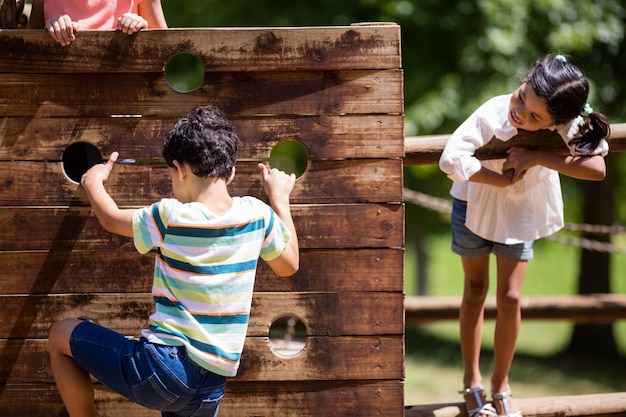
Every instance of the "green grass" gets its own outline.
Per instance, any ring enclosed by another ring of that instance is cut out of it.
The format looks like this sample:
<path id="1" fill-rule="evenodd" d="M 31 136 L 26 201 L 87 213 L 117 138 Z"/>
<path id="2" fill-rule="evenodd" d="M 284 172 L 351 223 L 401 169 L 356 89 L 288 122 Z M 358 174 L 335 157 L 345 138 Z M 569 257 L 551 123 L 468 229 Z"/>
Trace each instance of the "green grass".
<path id="1" fill-rule="evenodd" d="M 626 364 L 626 322 L 615 323 L 613 327 L 616 341 L 622 357 L 617 361 L 594 357 L 576 357 L 562 353 L 569 342 L 573 324 L 566 321 L 527 321 L 522 322 L 515 358 L 510 375 L 512 387 L 517 397 L 529 397 L 583 394 L 626 391 L 626 379 L 623 375 Z M 406 332 L 406 359 L 405 404 L 422 404 L 461 401 L 456 391 L 461 388 L 462 366 L 458 341 L 458 325 L 456 321 L 443 321 L 427 325 L 407 327 Z M 523 296 L 542 295 L 567 295 L 576 293 L 579 250 L 559 243 L 543 240 L 535 243 L 535 258 L 530 261 L 523 289 Z M 443 296 L 461 296 L 463 276 L 459 257 L 450 252 L 448 235 L 443 235 L 429 241 L 430 255 L 428 295 Z M 626 293 L 626 256 L 618 254 L 612 258 L 612 289 L 614 293 Z M 492 353 L 493 321 L 488 321 L 485 326 L 481 364 L 484 378 L 488 382 Z M 415 294 L 415 263 L 411 248 L 407 246 L 405 266 L 405 290 L 408 296 Z M 496 290 L 492 284 L 490 295 Z"/>

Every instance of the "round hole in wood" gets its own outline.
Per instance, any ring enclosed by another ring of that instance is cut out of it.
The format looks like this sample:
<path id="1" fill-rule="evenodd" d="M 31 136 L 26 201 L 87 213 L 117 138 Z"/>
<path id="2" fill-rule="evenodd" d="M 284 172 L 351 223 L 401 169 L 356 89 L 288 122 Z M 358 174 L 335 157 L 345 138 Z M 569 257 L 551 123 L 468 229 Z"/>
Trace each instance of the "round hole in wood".
<path id="1" fill-rule="evenodd" d="M 84 173 L 90 168 L 95 165 L 103 162 L 102 155 L 96 146 L 86 142 L 77 142 L 66 147 L 63 153 L 62 160 L 63 169 L 68 178 L 75 182 L 79 183 Z"/>
<path id="2" fill-rule="evenodd" d="M 286 315 L 275 320 L 270 327 L 269 334 L 269 341 L 271 349 L 277 354 L 281 356 L 295 356 L 304 350 L 308 337 L 306 327 L 301 320 L 294 316 Z"/>
<path id="3" fill-rule="evenodd" d="M 180 53 L 171 57 L 165 65 L 165 77 L 168 84 L 173 90 L 182 93 L 187 93 L 195 90 L 203 84 L 205 73 L 203 65 L 197 56 L 187 53 Z"/>
<path id="4" fill-rule="evenodd" d="M 270 167 L 279 169 L 289 174 L 295 174 L 296 178 L 300 178 L 306 170 L 308 165 L 308 152 L 305 146 L 296 140 L 287 140 L 279 143 L 274 146 L 270 154 Z"/>

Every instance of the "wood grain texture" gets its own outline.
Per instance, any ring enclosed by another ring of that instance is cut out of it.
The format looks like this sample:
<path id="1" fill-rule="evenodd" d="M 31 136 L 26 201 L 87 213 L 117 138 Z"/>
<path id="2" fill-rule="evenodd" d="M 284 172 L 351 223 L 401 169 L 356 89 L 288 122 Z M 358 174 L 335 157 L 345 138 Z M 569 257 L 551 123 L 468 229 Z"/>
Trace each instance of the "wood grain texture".
<path id="1" fill-rule="evenodd" d="M 206 73 L 203 84 L 197 89 L 188 93 L 179 93 L 169 86 L 163 74 L 147 73 L 132 73 L 60 74 L 2 74 L 0 81 L 0 117 L 10 116 L 51 117 L 145 117 L 183 115 L 195 107 L 210 104 L 218 107 L 230 114 L 255 115 L 281 114 L 290 115 L 312 115 L 392 113 L 401 114 L 403 110 L 402 70 L 303 71 L 224 73 Z M 76 78 L 80 76 L 80 88 L 76 88 Z"/>
<path id="2" fill-rule="evenodd" d="M 385 203 L 401 203 L 403 199 L 402 181 L 403 168 L 401 159 L 336 160 L 308 160 L 306 171 L 298 180 L 290 197 L 292 204 Z M 0 161 L 0 206 L 52 206 L 89 205 L 88 199 L 83 188 L 66 174 L 68 168 L 61 162 Z M 120 206 L 147 206 L 160 199 L 172 196 L 170 179 L 167 165 L 163 164 L 117 164 L 107 181 L 106 188 Z M 240 161 L 236 167 L 236 176 L 229 188 L 232 196 L 252 195 L 263 200 L 267 199 L 262 187 L 258 165 L 259 161 Z"/>
<path id="3" fill-rule="evenodd" d="M 132 72 L 161 73 L 171 57 L 180 53 L 192 54 L 198 58 L 206 71 L 249 72 L 262 68 L 269 71 L 296 70 L 379 69 L 401 67 L 400 42 L 400 27 L 393 23 L 381 25 L 363 26 L 240 28 L 217 28 L 144 30 L 132 36 L 112 31 L 79 31 L 70 49 L 59 45 L 43 30 L 0 31 L 0 42 L 3 52 L 0 56 L 0 72 L 36 73 L 41 72 L 90 73 Z"/>
<path id="4" fill-rule="evenodd" d="M 403 384 L 399 381 L 357 380 L 359 381 L 312 381 L 266 382 L 244 382 L 230 381 L 226 388 L 226 394 L 220 405 L 220 417 L 310 417 L 322 415 L 326 417 L 354 417 L 355 410 L 359 410 L 359 417 L 375 417 L 393 415 L 403 416 Z M 35 416 L 40 417 L 59 417 L 64 412 L 55 384 L 12 384 L 4 386 L 0 394 L 0 410 L 3 410 L 3 417 Z M 96 384 L 96 412 L 99 417 L 160 417 L 160 412 L 147 409 L 135 404 L 112 392 L 100 384 Z M 14 407 L 15 403 L 24 405 L 18 409 Z"/>
<path id="5" fill-rule="evenodd" d="M 154 267 L 154 254 L 140 255 L 130 244 L 118 250 L 81 251 L 77 250 L 66 252 L 44 251 L 0 251 L 0 294 L 20 294 L 25 295 L 79 293 L 121 293 L 150 292 Z M 300 269 L 294 276 L 287 278 L 277 277 L 263 261 L 259 262 L 255 285 L 255 292 L 366 292 L 370 291 L 399 292 L 403 291 L 403 283 L 396 277 L 402 274 L 404 255 L 402 248 L 382 249 L 303 249 L 300 255 Z"/>
<path id="6" fill-rule="evenodd" d="M 351 158 L 401 158 L 404 152 L 403 119 L 401 115 L 380 114 L 376 115 L 302 116 L 260 116 L 256 117 L 236 116 L 231 121 L 237 130 L 242 143 L 239 154 L 241 158 L 261 160 L 267 160 L 274 146 L 285 140 L 295 140 L 305 146 L 310 160 L 325 159 L 337 160 Z M 85 142 L 96 146 L 104 158 L 114 151 L 119 151 L 121 157 L 138 159 L 161 158 L 161 146 L 164 138 L 174 125 L 178 115 L 140 118 L 86 117 L 82 118 L 12 117 L 0 118 L 0 160 L 37 161 L 59 161 L 67 147 L 76 142 Z"/>
<path id="7" fill-rule="evenodd" d="M 267 337 L 251 337 L 247 339 L 242 358 L 240 370 L 234 380 L 239 381 L 310 381 L 383 380 L 402 379 L 404 371 L 403 364 L 404 347 L 403 336 L 382 336 L 308 337 L 305 349 L 296 356 L 280 356 L 271 351 Z M 47 339 L 0 339 L 0 352 L 4 360 L 0 363 L 0 384 L 48 383 L 53 382 L 47 351 Z"/>
<path id="8" fill-rule="evenodd" d="M 88 206 L 71 206 L 67 208 L 57 207 L 25 207 L 1 208 L 0 213 L 0 251 L 30 251 L 47 250 L 54 254 L 60 254 L 83 250 L 99 251 L 104 250 L 124 250 L 132 248 L 132 239 L 108 233 L 102 228 Z M 402 248 L 404 241 L 404 206 L 400 204 L 323 204 L 319 205 L 297 205 L 292 207 L 292 212 L 299 237 L 300 247 L 304 249 L 317 248 Z"/>

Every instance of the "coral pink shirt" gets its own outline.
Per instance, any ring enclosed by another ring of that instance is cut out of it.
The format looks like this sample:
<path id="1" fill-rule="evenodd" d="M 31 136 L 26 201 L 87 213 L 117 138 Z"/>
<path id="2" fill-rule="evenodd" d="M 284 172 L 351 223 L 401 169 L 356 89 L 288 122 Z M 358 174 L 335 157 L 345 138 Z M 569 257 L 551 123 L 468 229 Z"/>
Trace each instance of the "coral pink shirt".
<path id="1" fill-rule="evenodd" d="M 89 29 L 96 30 L 117 29 L 117 19 L 125 13 L 138 13 L 138 5 L 143 0 L 44 0 L 44 17 L 46 21 L 50 18 L 59 15 L 68 14 L 73 21 L 78 22 L 78 27 L 82 30 Z"/>

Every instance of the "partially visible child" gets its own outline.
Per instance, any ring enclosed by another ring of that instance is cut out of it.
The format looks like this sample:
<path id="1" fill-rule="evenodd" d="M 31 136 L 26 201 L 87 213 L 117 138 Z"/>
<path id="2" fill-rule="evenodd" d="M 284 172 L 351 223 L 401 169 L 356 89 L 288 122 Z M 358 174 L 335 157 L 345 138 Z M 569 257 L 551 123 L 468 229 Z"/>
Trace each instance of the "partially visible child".
<path id="1" fill-rule="evenodd" d="M 166 417 L 216 417 L 228 377 L 236 375 L 246 336 L 258 258 L 262 258 L 278 276 L 290 276 L 299 269 L 298 241 L 290 210 L 289 196 L 295 184 L 295 176 L 259 163 L 260 179 L 271 206 L 254 197 L 231 197 L 227 187 L 234 177 L 239 138 L 220 110 L 201 106 L 179 120 L 166 139 L 162 153 L 168 165 L 174 196 L 140 209 L 120 209 L 103 186 L 115 165 L 118 154 L 114 152 L 106 163 L 97 165 L 88 170 L 81 180 L 90 200 L 93 211 L 104 228 L 113 233 L 134 238 L 136 248 L 143 254 L 156 249 L 155 266 L 152 293 L 155 309 L 139 340 L 128 340 L 125 336 L 86 320 L 68 319 L 55 323 L 50 332 L 49 349 L 53 373 L 60 393 L 70 417 L 95 416 L 94 395 L 90 374 L 117 392 L 135 402 L 162 412 Z"/>
<path id="2" fill-rule="evenodd" d="M 33 0 L 29 25 L 29 29 L 40 29 L 45 28 L 55 40 L 64 46 L 70 45 L 75 39 L 75 31 L 80 30 L 119 30 L 129 35 L 147 28 L 168 28 L 162 8 L 161 0 Z"/>
<path id="3" fill-rule="evenodd" d="M 578 67 L 561 55 L 550 55 L 538 60 L 513 93 L 492 98 L 483 104 L 451 135 L 439 161 L 440 167 L 454 182 L 450 192 L 453 198 L 452 221 L 452 250 L 461 256 L 464 275 L 464 287 L 459 319 L 461 347 L 464 368 L 463 393 L 469 417 L 521 417 L 521 412 L 513 400 L 508 377 L 513 358 L 521 321 L 520 297 L 528 260 L 533 258 L 533 240 L 550 235 L 563 227 L 563 205 L 558 172 L 578 179 L 603 180 L 606 170 L 604 158 L 608 151 L 609 124 L 605 116 L 591 108 L 588 103 L 589 83 Z M 548 129 L 558 132 L 570 151 L 570 156 L 518 147 L 511 148 L 506 160 L 479 161 L 473 153 L 494 138 L 506 141 L 517 135 L 519 129 L 530 131 Z M 497 316 L 494 338 L 494 361 L 490 384 L 493 403 L 486 401 L 479 364 L 482 336 L 484 305 L 489 285 L 489 261 L 491 252 L 496 255 L 496 285 Z"/>

